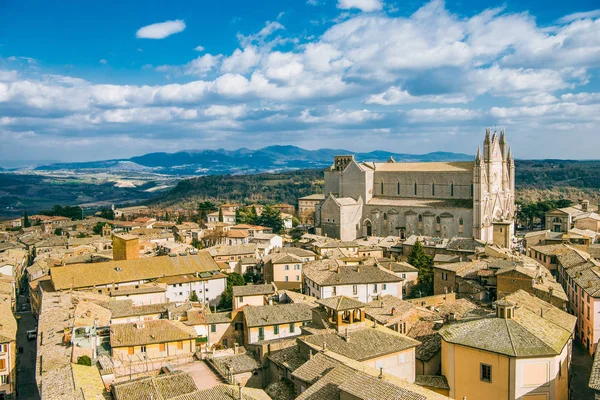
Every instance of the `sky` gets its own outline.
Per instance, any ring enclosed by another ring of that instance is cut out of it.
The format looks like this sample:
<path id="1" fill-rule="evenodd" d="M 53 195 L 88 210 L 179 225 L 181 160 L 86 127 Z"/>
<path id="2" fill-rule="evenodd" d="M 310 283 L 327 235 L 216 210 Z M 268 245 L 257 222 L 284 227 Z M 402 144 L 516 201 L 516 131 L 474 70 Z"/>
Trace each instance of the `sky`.
<path id="1" fill-rule="evenodd" d="M 505 130 L 515 158 L 552 158 L 597 159 L 600 146 L 600 4 L 595 0 L 509 0 L 502 2 L 479 0 L 418 1 L 408 0 L 262 0 L 180 1 L 146 0 L 142 5 L 139 1 L 119 0 L 90 1 L 4 0 L 0 2 L 0 161 L 21 160 L 81 161 L 130 157 L 151 152 L 245 147 L 254 149 L 277 144 L 290 144 L 309 149 L 333 148 L 357 151 L 386 150 L 402 153 L 449 151 L 475 154 L 487 127 Z"/>

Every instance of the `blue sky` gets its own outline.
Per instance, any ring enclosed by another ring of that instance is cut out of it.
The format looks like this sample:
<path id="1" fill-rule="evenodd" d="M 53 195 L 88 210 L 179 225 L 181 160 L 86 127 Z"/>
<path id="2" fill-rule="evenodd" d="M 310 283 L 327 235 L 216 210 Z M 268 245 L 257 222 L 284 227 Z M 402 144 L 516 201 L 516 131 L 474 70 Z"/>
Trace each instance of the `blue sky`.
<path id="1" fill-rule="evenodd" d="M 115 2 L 3 0 L 0 9 L 0 160 L 30 159 L 83 160 L 127 157 L 155 151 L 213 148 L 258 148 L 274 144 L 292 144 L 307 148 L 333 147 L 354 150 L 384 149 L 415 154 L 440 150 L 474 154 L 487 126 L 505 128 L 516 158 L 598 158 L 600 110 L 600 9 L 595 1 L 457 1 L 315 0 L 250 2 L 246 1 L 177 1 Z"/>

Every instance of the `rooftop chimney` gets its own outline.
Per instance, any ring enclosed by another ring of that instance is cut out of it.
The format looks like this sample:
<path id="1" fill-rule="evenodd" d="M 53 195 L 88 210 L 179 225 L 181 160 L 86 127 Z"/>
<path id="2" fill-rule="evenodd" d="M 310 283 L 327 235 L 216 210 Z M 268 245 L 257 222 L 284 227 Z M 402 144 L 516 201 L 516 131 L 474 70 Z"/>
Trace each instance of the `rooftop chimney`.
<path id="1" fill-rule="evenodd" d="M 396 315 L 396 308 L 394 307 L 393 306 L 391 310 L 391 314 L 392 316 Z"/>
<path id="2" fill-rule="evenodd" d="M 587 212 L 588 212 L 589 208 L 589 200 L 584 200 L 582 203 L 582 211 Z"/>
<path id="3" fill-rule="evenodd" d="M 381 380 L 383 380 L 383 367 L 378 368 L 380 369 L 380 372 L 378 378 Z"/>

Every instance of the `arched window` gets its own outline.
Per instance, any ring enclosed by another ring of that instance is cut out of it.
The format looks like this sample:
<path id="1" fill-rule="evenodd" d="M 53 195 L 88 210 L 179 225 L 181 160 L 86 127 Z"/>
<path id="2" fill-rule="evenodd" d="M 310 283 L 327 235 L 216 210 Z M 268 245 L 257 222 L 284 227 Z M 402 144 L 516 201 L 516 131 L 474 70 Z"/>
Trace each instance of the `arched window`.
<path id="1" fill-rule="evenodd" d="M 439 224 L 441 223 L 441 220 L 439 216 L 437 216 L 436 219 L 436 223 Z"/>
<path id="2" fill-rule="evenodd" d="M 454 197 L 454 183 L 451 183 L 450 188 L 450 193 L 451 197 Z"/>
<path id="3" fill-rule="evenodd" d="M 414 194 L 416 197 L 417 193 L 417 182 L 415 182 L 414 185 Z"/>
<path id="4" fill-rule="evenodd" d="M 387 213 L 384 213 L 383 216 L 384 221 L 387 221 Z"/>
<path id="5" fill-rule="evenodd" d="M 432 183 L 432 196 L 435 196 L 435 183 Z"/>
<path id="6" fill-rule="evenodd" d="M 462 225 L 460 226 L 464 225 L 464 221 L 462 217 L 459 219 L 459 225 Z"/>
<path id="7" fill-rule="evenodd" d="M 419 214 L 418 216 L 418 220 L 419 222 L 423 222 L 423 218 L 422 215 Z"/>
<path id="8" fill-rule="evenodd" d="M 397 194 L 400 195 L 401 191 L 401 186 L 400 182 L 397 182 Z"/>
<path id="9" fill-rule="evenodd" d="M 380 189 L 382 196 L 384 193 L 384 183 L 382 180 L 380 183 Z"/>

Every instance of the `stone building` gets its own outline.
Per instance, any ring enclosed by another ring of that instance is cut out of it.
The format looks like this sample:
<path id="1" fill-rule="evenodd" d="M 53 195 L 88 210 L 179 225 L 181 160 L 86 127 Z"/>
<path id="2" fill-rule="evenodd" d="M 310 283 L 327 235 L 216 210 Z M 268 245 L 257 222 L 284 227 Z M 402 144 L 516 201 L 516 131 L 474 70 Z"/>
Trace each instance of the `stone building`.
<path id="1" fill-rule="evenodd" d="M 487 129 L 482 153 L 479 148 L 473 162 L 430 162 L 414 163 L 396 162 L 392 158 L 387 162 L 357 162 L 353 156 L 335 156 L 333 165 L 325 170 L 325 200 L 318 207 L 316 219 L 323 235 L 348 241 L 364 236 L 384 236 L 393 235 L 403 237 L 418 235 L 445 237 L 461 236 L 509 247 L 512 238 L 514 211 L 515 164 L 503 131 L 498 135 Z"/>

